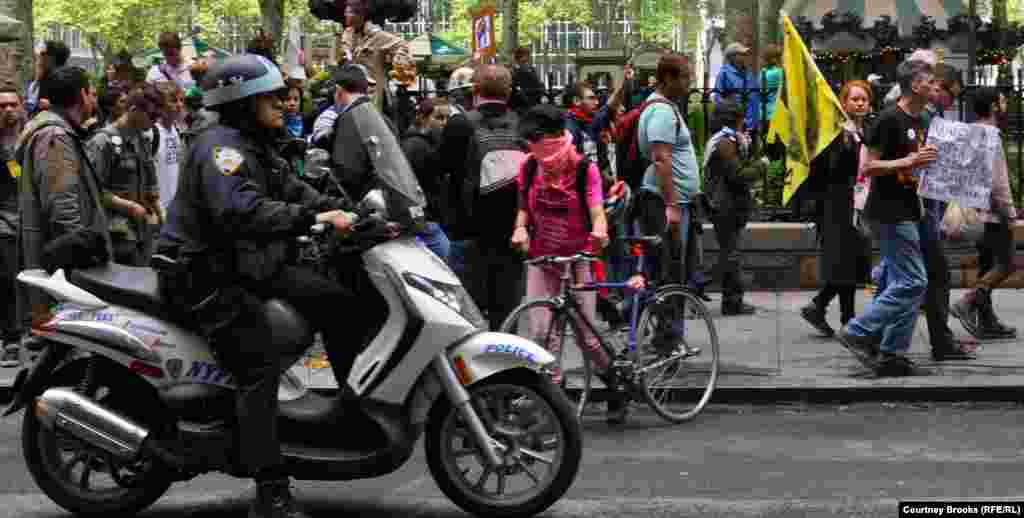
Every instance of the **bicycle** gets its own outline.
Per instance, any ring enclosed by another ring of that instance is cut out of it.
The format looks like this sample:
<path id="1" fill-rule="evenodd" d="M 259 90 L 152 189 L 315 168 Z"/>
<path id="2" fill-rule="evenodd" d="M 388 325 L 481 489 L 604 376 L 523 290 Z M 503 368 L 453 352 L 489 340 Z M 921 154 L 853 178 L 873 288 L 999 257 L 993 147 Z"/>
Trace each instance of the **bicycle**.
<path id="1" fill-rule="evenodd" d="M 516 307 L 501 326 L 502 331 L 529 337 L 549 349 L 552 338 L 558 338 L 557 361 L 558 370 L 562 369 L 566 337 L 583 337 L 581 325 L 594 335 L 611 362 L 601 381 L 627 404 L 631 400 L 644 400 L 663 419 L 675 423 L 688 421 L 700 413 L 712 396 L 717 381 L 719 356 L 717 333 L 710 314 L 702 301 L 683 285 L 674 284 L 631 290 L 627 283 L 597 283 L 573 284 L 573 274 L 576 263 L 599 261 L 594 255 L 580 253 L 569 257 L 545 256 L 524 261 L 526 265 L 562 266 L 560 290 L 554 297 L 529 300 Z M 628 333 L 625 345 L 618 353 L 610 342 L 619 341 L 599 332 L 583 311 L 576 293 L 600 289 L 633 291 Z M 580 394 L 577 415 L 580 420 L 592 390 L 592 378 L 596 375 L 588 357 L 584 354 L 583 369 L 583 387 Z M 643 273 L 644 249 L 660 242 L 661 237 L 645 237 L 625 238 L 638 262 L 635 273 Z M 531 336 L 529 319 L 540 311 L 549 311 L 541 322 L 550 322 L 545 336 Z M 669 406 L 670 402 L 688 404 L 685 399 L 695 391 L 698 397 L 690 410 L 678 411 Z M 662 389 L 653 379 L 656 374 L 667 372 L 672 365 L 677 365 Z M 689 322 L 702 322 L 707 328 L 706 339 L 699 334 Z M 679 383 L 698 378 L 699 373 L 707 376 L 695 387 L 687 387 Z M 568 376 L 563 371 L 561 388 L 566 389 Z M 694 368 L 686 371 L 685 379 L 679 379 L 688 364 Z"/>

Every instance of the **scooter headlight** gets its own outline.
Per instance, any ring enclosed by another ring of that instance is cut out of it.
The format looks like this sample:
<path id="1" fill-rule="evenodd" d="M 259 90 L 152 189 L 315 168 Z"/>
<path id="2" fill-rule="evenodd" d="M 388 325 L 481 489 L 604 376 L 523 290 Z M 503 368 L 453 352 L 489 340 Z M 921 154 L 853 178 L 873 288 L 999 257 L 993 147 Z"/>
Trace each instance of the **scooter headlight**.
<path id="1" fill-rule="evenodd" d="M 409 285 L 430 296 L 450 308 L 475 326 L 482 328 L 486 327 L 486 321 L 468 293 L 462 286 L 440 282 L 411 272 L 405 272 L 402 276 L 404 281 Z"/>

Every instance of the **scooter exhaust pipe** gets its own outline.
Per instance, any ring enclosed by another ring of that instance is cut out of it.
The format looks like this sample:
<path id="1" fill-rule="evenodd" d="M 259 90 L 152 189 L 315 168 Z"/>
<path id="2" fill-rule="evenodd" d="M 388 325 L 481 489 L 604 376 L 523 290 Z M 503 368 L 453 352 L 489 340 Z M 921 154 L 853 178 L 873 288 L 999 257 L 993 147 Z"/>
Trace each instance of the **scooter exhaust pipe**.
<path id="1" fill-rule="evenodd" d="M 129 418 L 104 407 L 94 400 L 64 388 L 50 388 L 38 397 L 34 405 L 35 414 L 43 426 L 51 430 L 56 428 L 105 451 L 124 461 L 136 460 L 143 448 L 150 431 Z"/>

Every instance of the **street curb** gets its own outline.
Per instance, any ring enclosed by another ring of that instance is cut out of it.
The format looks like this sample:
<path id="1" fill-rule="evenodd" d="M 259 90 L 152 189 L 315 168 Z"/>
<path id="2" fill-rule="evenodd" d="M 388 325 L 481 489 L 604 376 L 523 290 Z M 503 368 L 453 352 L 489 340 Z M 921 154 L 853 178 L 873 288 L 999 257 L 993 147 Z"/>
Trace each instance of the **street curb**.
<path id="1" fill-rule="evenodd" d="M 821 404 L 840 404 L 869 402 L 1024 402 L 1024 386 L 974 386 L 960 387 L 938 386 L 876 386 L 872 387 L 723 387 L 715 389 L 710 404 L 768 404 L 794 402 Z M 702 391 L 695 389 L 676 389 L 668 397 L 682 397 L 691 402 L 696 401 Z M 591 393 L 590 402 L 603 402 L 608 398 L 601 390 Z"/>
<path id="2" fill-rule="evenodd" d="M 900 386 L 875 387 L 726 387 L 716 388 L 711 400 L 711 404 L 767 404 L 787 402 L 828 403 L 839 404 L 863 402 L 888 402 L 892 401 L 907 402 L 1024 402 L 1024 386 L 978 386 L 960 387 L 938 386 L 927 387 L 915 386 L 906 387 Z M 693 389 L 673 390 L 673 395 L 686 396 L 689 401 L 695 400 L 700 391 Z M 599 390 L 592 393 L 590 402 L 602 402 L 606 400 L 606 395 Z M 318 394 L 329 397 L 336 393 L 336 389 L 310 389 Z"/>
<path id="3" fill-rule="evenodd" d="M 1024 386 L 970 386 L 960 387 L 938 386 L 890 386 L 876 387 L 727 387 L 716 388 L 710 404 L 768 404 L 790 402 L 799 402 L 821 404 L 840 404 L 869 402 L 1024 402 Z M 683 390 L 673 390 L 673 395 L 684 396 L 690 401 L 695 400 L 700 391 L 691 389 Z M 10 387 L 0 387 L 0 404 L 9 404 L 13 395 Z M 333 397 L 338 389 L 312 388 L 312 392 L 327 397 Z M 590 402 L 604 402 L 607 396 L 599 389 L 591 394 Z"/>

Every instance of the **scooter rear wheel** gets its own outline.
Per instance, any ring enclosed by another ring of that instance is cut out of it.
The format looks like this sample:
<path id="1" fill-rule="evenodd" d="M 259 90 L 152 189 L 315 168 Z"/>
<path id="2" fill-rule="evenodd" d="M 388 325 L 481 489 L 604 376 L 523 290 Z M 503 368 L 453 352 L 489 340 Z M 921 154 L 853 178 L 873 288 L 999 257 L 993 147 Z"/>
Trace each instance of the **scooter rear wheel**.
<path id="1" fill-rule="evenodd" d="M 33 404 L 25 409 L 22 427 L 22 445 L 25 461 L 32 477 L 43 492 L 59 506 L 79 516 L 131 516 L 148 507 L 166 493 L 173 480 L 163 469 L 152 461 L 142 461 L 130 466 L 115 460 L 101 451 L 59 431 L 46 429 L 35 416 Z M 107 407 L 124 414 L 145 425 L 155 434 L 158 430 L 160 413 L 152 411 L 162 407 L 152 388 L 133 373 L 105 360 L 96 362 L 95 383 L 87 396 Z M 49 387 L 76 386 L 82 378 L 85 362 L 78 361 L 58 371 Z"/>
<path id="2" fill-rule="evenodd" d="M 475 440 L 458 412 L 446 398 L 439 399 L 432 408 L 427 425 L 425 447 L 428 466 L 439 488 L 460 508 L 481 517 L 516 518 L 533 516 L 547 509 L 563 496 L 576 477 L 582 453 L 581 429 L 573 408 L 565 394 L 546 377 L 526 369 L 517 369 L 496 375 L 468 388 L 474 405 L 492 439 L 505 446 L 502 466 L 492 467 L 485 461 Z"/>

